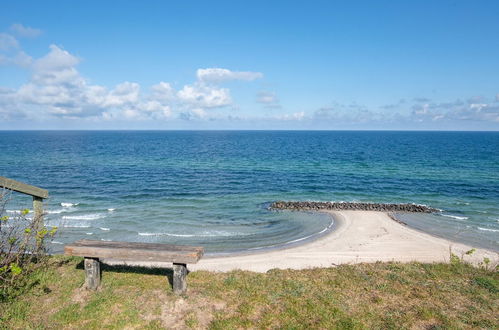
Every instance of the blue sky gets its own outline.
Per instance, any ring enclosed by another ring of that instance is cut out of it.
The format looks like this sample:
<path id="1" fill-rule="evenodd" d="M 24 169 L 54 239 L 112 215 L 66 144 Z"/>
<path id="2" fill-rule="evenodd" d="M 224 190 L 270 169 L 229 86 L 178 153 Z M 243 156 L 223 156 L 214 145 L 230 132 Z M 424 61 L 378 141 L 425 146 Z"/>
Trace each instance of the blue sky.
<path id="1" fill-rule="evenodd" d="M 2 3 L 0 13 L 0 129 L 396 129 L 499 130 L 499 1 L 493 1 L 271 1 L 184 2 L 150 1 L 13 1 Z"/>

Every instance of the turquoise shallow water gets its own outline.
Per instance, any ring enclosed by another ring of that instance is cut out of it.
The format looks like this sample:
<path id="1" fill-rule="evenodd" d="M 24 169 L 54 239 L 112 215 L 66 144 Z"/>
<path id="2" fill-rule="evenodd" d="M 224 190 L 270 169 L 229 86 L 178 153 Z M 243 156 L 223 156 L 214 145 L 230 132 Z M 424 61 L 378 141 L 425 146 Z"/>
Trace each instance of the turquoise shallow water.
<path id="1" fill-rule="evenodd" d="M 378 202 L 411 202 L 425 204 L 444 210 L 440 215 L 411 214 L 399 216 L 410 225 L 420 230 L 499 251 L 499 132 L 424 132 L 218 131 L 1 131 L 0 136 L 0 175 L 40 186 L 49 190 L 47 224 L 61 227 L 52 249 L 59 252 L 63 244 L 81 238 L 157 242 L 204 245 L 209 252 L 229 252 L 279 245 L 302 239 L 320 232 L 331 225 L 331 218 L 321 214 L 267 211 L 266 205 L 273 200 L 363 201 Z M 9 213 L 29 203 L 29 199 L 15 195 L 8 207 Z"/>

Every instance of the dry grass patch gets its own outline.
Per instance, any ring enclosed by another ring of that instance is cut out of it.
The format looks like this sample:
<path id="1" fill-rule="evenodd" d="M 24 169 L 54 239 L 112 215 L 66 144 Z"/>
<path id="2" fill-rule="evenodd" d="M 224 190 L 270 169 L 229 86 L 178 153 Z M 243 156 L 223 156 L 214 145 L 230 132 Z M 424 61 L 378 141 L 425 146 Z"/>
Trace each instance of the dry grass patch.
<path id="1" fill-rule="evenodd" d="M 461 262 L 452 264 L 388 263 L 364 264 L 305 270 L 272 270 L 264 274 L 240 271 L 226 273 L 194 272 L 188 275 L 189 294 L 181 297 L 173 295 L 168 279 L 171 274 L 169 270 L 126 267 L 104 267 L 102 287 L 97 292 L 90 292 L 82 288 L 84 277 L 80 258 L 53 257 L 49 268 L 33 277 L 36 285 L 14 300 L 2 302 L 0 314 L 2 327 L 19 329 L 34 328 L 92 329 L 111 328 L 173 328 L 216 329 L 239 328 L 281 328 L 306 329 L 340 328 L 345 329 L 368 328 L 398 329 L 403 328 L 425 329 L 434 328 L 496 328 L 499 323 L 498 307 L 499 278 L 496 270 L 476 268 Z"/>

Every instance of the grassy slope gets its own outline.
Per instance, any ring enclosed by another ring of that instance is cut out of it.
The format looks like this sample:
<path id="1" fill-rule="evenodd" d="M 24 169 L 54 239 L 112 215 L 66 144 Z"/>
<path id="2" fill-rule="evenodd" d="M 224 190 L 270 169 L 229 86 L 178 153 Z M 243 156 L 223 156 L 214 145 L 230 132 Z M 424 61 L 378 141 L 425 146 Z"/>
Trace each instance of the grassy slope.
<path id="1" fill-rule="evenodd" d="M 9 328 L 152 328 L 213 328 L 218 329 L 255 327 L 260 328 L 433 328 L 496 328 L 499 324 L 498 288 L 499 278 L 497 271 L 474 268 L 464 263 L 444 264 L 419 264 L 379 263 L 306 270 L 272 270 L 265 274 L 237 271 L 226 273 L 194 272 L 188 275 L 189 295 L 182 297 L 174 296 L 165 274 L 171 277 L 169 270 L 120 267 L 105 267 L 103 273 L 103 286 L 96 292 L 89 292 L 82 288 L 84 277 L 81 258 L 53 257 L 47 270 L 32 277 L 37 284 L 16 299 L 0 304 L 0 327 Z"/>

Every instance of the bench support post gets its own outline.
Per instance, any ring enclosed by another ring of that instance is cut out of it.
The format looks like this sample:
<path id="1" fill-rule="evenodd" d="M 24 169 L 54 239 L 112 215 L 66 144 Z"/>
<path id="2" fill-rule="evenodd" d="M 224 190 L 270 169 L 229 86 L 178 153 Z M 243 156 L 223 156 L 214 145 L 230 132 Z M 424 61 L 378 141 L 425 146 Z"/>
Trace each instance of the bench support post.
<path id="1" fill-rule="evenodd" d="M 96 290 L 100 284 L 101 278 L 100 262 L 98 258 L 89 258 L 85 257 L 84 259 L 85 277 L 85 284 L 86 288 L 92 290 Z"/>
<path id="2" fill-rule="evenodd" d="M 186 280 L 187 270 L 186 264 L 177 263 L 173 263 L 173 292 L 178 295 L 181 294 L 185 294 L 187 286 L 186 284 Z"/>

